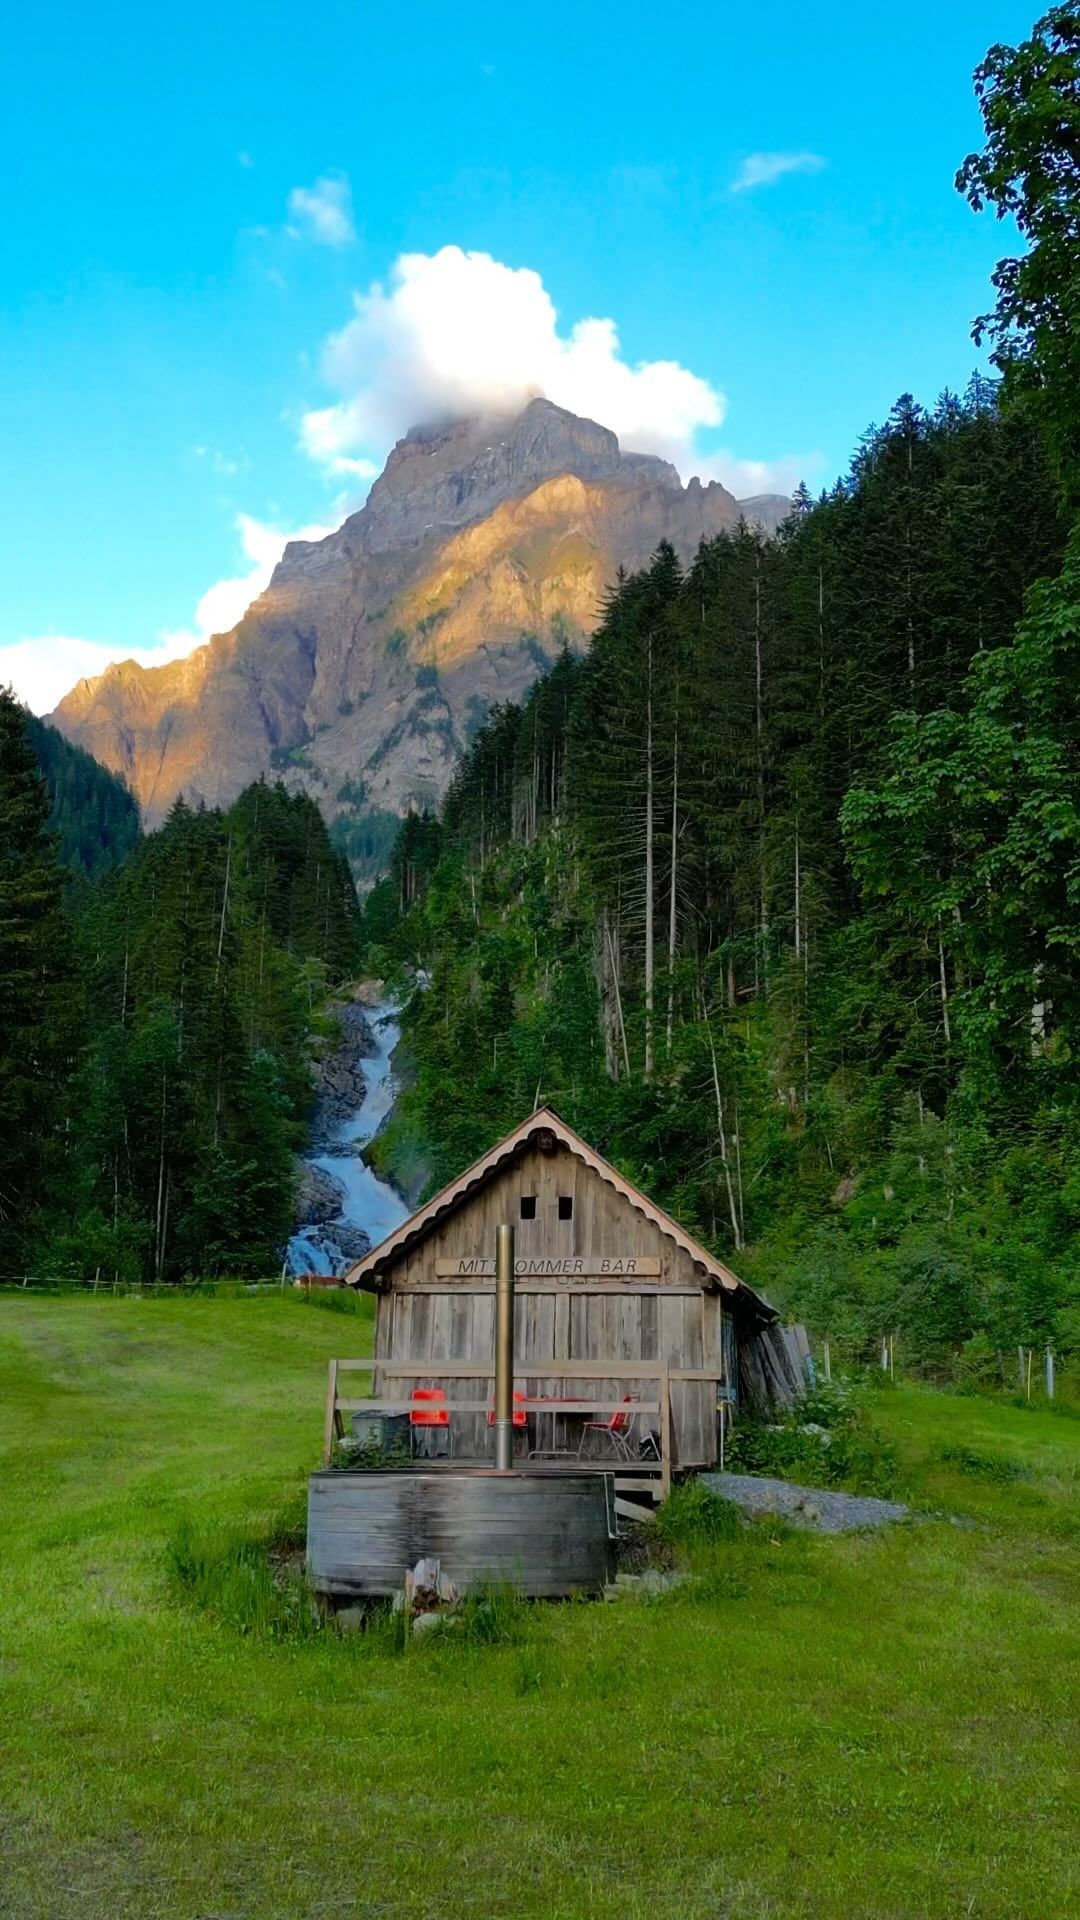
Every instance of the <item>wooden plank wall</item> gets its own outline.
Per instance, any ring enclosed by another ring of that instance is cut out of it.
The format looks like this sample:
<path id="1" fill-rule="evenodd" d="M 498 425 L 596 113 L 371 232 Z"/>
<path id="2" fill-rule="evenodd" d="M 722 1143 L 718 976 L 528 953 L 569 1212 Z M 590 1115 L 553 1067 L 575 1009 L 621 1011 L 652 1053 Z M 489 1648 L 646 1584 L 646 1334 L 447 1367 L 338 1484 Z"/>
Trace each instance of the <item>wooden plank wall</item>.
<path id="1" fill-rule="evenodd" d="M 391 1291 L 378 1298 L 375 1355 L 410 1362 L 478 1359 L 490 1366 L 494 1337 L 494 1294 L 451 1278 L 435 1281 L 437 1259 L 493 1257 L 496 1225 L 505 1220 L 516 1226 L 518 1259 L 650 1257 L 660 1262 L 660 1279 L 590 1290 L 588 1280 L 571 1280 L 548 1291 L 518 1291 L 515 1309 L 515 1350 L 518 1361 L 537 1365 L 517 1387 L 537 1396 L 576 1391 L 558 1375 L 558 1359 L 644 1361 L 663 1358 L 673 1367 L 716 1367 L 718 1378 L 730 1378 L 730 1340 L 722 1295 L 705 1287 L 704 1278 L 677 1244 L 564 1147 L 548 1155 L 531 1145 L 483 1190 L 467 1200 L 414 1251 L 406 1251 L 391 1271 Z M 676 1464 L 711 1465 L 716 1457 L 715 1389 L 709 1382 L 674 1382 L 671 1391 Z M 460 1453 L 486 1453 L 488 1439 L 483 1415 L 463 1417 L 455 1425 Z M 433 1371 L 430 1384 L 442 1384 L 449 1398 L 477 1399 L 491 1390 L 487 1380 L 443 1380 Z M 590 1383 L 584 1398 L 619 1399 L 627 1387 L 615 1377 Z M 520 1219 L 521 1196 L 535 1197 L 536 1219 Z M 558 1219 L 559 1195 L 572 1198 L 572 1218 Z M 530 1444 L 536 1444 L 535 1423 L 530 1419 Z M 544 1445 L 551 1425 L 542 1419 Z"/>
<path id="2" fill-rule="evenodd" d="M 757 1329 L 739 1341 L 738 1355 L 740 1382 L 743 1396 L 756 1411 L 763 1413 L 773 1407 L 790 1405 L 804 1393 L 808 1377 L 809 1345 L 804 1328 L 789 1328 L 773 1325 Z"/>

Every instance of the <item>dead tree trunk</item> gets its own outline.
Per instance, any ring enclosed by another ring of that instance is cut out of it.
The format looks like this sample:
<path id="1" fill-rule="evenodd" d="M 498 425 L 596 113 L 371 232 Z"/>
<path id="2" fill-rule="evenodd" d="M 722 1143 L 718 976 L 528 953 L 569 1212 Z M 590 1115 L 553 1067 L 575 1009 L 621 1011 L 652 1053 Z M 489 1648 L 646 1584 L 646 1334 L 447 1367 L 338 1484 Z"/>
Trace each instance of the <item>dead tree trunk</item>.
<path id="1" fill-rule="evenodd" d="M 654 1041 L 653 1024 L 654 1002 L 654 782 L 653 640 L 650 633 L 648 645 L 646 723 L 645 857 L 645 1078 L 651 1079 L 654 1065 Z"/>

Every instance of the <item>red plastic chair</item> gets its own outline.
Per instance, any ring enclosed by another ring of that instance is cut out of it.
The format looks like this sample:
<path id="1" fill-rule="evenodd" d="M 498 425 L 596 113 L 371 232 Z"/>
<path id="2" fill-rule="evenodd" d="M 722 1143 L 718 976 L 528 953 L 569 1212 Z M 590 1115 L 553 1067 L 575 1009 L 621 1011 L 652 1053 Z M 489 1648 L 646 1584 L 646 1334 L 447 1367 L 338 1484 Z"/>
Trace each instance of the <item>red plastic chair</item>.
<path id="1" fill-rule="evenodd" d="M 630 1442 L 637 1414 L 619 1409 L 614 1412 L 607 1421 L 583 1423 L 577 1458 L 581 1459 L 588 1435 L 592 1433 L 606 1437 L 615 1454 L 624 1461 L 631 1461 Z M 636 1406 L 636 1395 L 625 1395 L 623 1404 L 630 1409 Z"/>
<path id="2" fill-rule="evenodd" d="M 449 1454 L 453 1455 L 453 1433 L 444 1389 L 417 1387 L 410 1394 L 410 1407 L 409 1412 L 410 1436 L 414 1443 L 416 1430 L 440 1429 L 446 1432 Z"/>
<path id="3" fill-rule="evenodd" d="M 527 1412 L 523 1403 L 528 1397 L 524 1394 L 514 1390 L 513 1397 L 512 1422 L 513 1428 L 525 1428 L 527 1424 Z M 495 1410 L 493 1402 L 488 1408 L 487 1424 L 493 1427 L 495 1420 Z"/>

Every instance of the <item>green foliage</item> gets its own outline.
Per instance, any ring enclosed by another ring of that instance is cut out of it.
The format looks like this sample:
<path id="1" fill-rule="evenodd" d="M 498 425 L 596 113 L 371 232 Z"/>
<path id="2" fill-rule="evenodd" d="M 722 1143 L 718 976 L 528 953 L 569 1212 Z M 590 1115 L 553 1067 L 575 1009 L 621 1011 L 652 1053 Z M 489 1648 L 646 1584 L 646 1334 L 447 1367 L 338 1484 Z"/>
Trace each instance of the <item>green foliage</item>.
<path id="1" fill-rule="evenodd" d="M 373 1439 L 360 1442 L 346 1437 L 336 1442 L 332 1450 L 331 1466 L 345 1471 L 378 1472 L 409 1467 L 412 1463 L 411 1450 L 406 1442 L 394 1441 L 389 1446 Z"/>
<path id="2" fill-rule="evenodd" d="M 513 1586 L 506 1583 L 477 1583 L 463 1594 L 452 1616 L 455 1642 L 471 1647 L 500 1647 L 520 1644 L 526 1639 L 531 1609 Z"/>
<path id="3" fill-rule="evenodd" d="M 270 763 L 273 770 L 279 772 L 295 768 L 311 771 L 312 767 L 307 743 L 300 743 L 292 746 L 283 745 L 272 748 L 270 756 Z"/>
<path id="4" fill-rule="evenodd" d="M 733 1429 L 726 1456 L 728 1470 L 782 1478 L 809 1485 L 841 1488 L 856 1494 L 888 1497 L 896 1490 L 899 1468 L 897 1453 L 872 1421 L 862 1400 L 842 1385 L 822 1385 L 772 1423 L 742 1420 Z"/>
<path id="5" fill-rule="evenodd" d="M 176 1594 L 232 1632 L 257 1638 L 296 1643 L 312 1640 L 322 1629 L 322 1621 L 301 1567 L 281 1556 L 274 1558 L 275 1542 L 227 1528 L 210 1535 L 196 1535 L 186 1523 L 171 1536 L 165 1551 L 166 1572 Z"/>
<path id="6" fill-rule="evenodd" d="M 404 1040 L 415 1069 L 379 1146 L 387 1170 L 423 1165 L 434 1190 L 544 1099 L 746 1276 L 831 1338 L 837 1358 L 867 1359 L 883 1335 L 898 1336 L 903 1365 L 970 1382 L 981 1334 L 995 1357 L 1019 1341 L 1073 1340 L 1080 1196 L 1071 1035 L 1077 1022 L 1074 604 L 1079 590 L 1052 475 L 1027 422 L 998 412 L 994 388 L 981 380 L 927 412 L 906 395 L 860 446 L 847 480 L 816 504 L 804 493 L 778 542 L 745 529 L 703 544 L 685 575 L 669 547 L 613 589 L 587 659 L 564 653 L 519 706 L 496 707 L 476 730 L 436 821 L 411 816 L 363 915 L 370 969 L 423 966 L 431 985 L 404 1013 Z M 1067 557 L 1062 575 L 1024 595 Z"/>
<path id="7" fill-rule="evenodd" d="M 56 836 L 58 856 L 62 864 L 82 879 L 92 879 L 121 863 L 136 843 L 140 830 L 138 805 L 122 780 L 81 749 L 68 742 L 55 728 L 28 713 L 24 717 L 28 737 L 46 786 L 49 802 L 49 830 Z"/>
<path id="8" fill-rule="evenodd" d="M 60 1196 L 63 1185 L 68 1094 L 76 1063 L 79 1008 L 70 927 L 62 901 L 64 874 L 58 862 L 58 846 L 48 827 L 49 801 L 33 748 L 27 716 L 9 691 L 0 688 L 0 1115 L 0 1275 L 23 1273 L 49 1204 Z"/>
<path id="9" fill-rule="evenodd" d="M 226 814 L 176 805 L 163 829 L 139 842 L 123 865 L 82 902 L 78 929 L 85 1011 L 82 1057 L 67 1113 L 65 1147 L 71 1176 L 53 1205 L 44 1270 L 96 1283 L 274 1272 L 290 1228 L 293 1164 L 310 1098 L 306 1039 L 320 1001 L 355 965 L 358 911 L 348 864 L 330 843 L 320 812 L 308 796 L 261 784 L 249 788 Z"/>
<path id="10" fill-rule="evenodd" d="M 541 674 L 546 674 L 550 668 L 552 663 L 550 655 L 546 652 L 537 635 L 532 632 L 526 632 L 521 635 L 520 643 L 524 651 L 530 657 Z M 562 637 L 560 632 L 560 642 Z"/>
<path id="11" fill-rule="evenodd" d="M 374 1609 L 363 1634 L 322 1633 L 306 1644 L 224 1627 L 163 1583 L 162 1553 L 188 1513 L 208 1532 L 250 1538 L 253 1514 L 272 1514 L 310 1466 L 318 1445 L 318 1386 L 341 1332 L 327 1317 L 296 1312 L 274 1292 L 257 1298 L 8 1298 L 0 1347 L 0 1609 L 9 1653 L 3 1673 L 4 1899 L 15 1920 L 240 1911 L 250 1920 L 382 1906 L 388 1914 L 566 1916 L 575 1920 L 713 1920 L 726 1908 L 740 1920 L 844 1920 L 851 1914 L 1014 1920 L 1018 1909 L 1063 1916 L 1076 1907 L 1075 1806 L 1067 1785 L 1076 1762 L 1078 1427 L 1045 1411 L 903 1387 L 883 1397 L 877 1417 L 899 1448 L 913 1499 L 938 1517 L 862 1539 L 821 1538 L 752 1526 L 697 1559 L 697 1575 L 662 1599 L 529 1607 L 529 1639 L 517 1646 L 402 1645 L 402 1615 Z M 1030 1476 L 1004 1484 L 963 1473 L 939 1457 L 953 1445 L 1017 1460 Z"/>
<path id="12" fill-rule="evenodd" d="M 1025 1477 L 1025 1469 L 1017 1462 L 1004 1455 L 987 1454 L 969 1446 L 957 1445 L 942 1445 L 937 1451 L 936 1457 L 963 1474 L 1000 1485 L 1006 1485 Z"/>
<path id="13" fill-rule="evenodd" d="M 655 1524 L 663 1540 L 682 1549 L 714 1545 L 737 1538 L 743 1525 L 742 1516 L 735 1505 L 711 1492 L 700 1479 L 693 1479 L 673 1489 L 658 1511 Z"/>
<path id="14" fill-rule="evenodd" d="M 387 810 L 367 806 L 365 783 L 347 780 L 339 790 L 338 798 L 342 805 L 357 808 L 356 812 L 337 816 L 331 829 L 332 844 L 345 856 L 360 888 L 370 887 L 387 869 L 401 822 L 400 816 Z"/>
<path id="15" fill-rule="evenodd" d="M 363 1311 L 358 1294 L 352 1290 L 344 1287 L 336 1288 L 307 1287 L 292 1290 L 292 1296 L 302 1307 L 353 1317 L 360 1315 Z"/>
<path id="16" fill-rule="evenodd" d="M 976 342 L 988 334 L 994 343 L 993 361 L 1005 375 L 1006 396 L 1038 422 L 1056 456 L 1066 486 L 1073 499 L 1080 497 L 1080 350 L 1076 321 L 1080 305 L 1080 21 L 1075 3 L 1054 6 L 1037 21 L 1030 38 L 1014 47 L 996 43 L 976 71 L 975 83 L 987 138 L 982 152 L 968 155 L 955 182 L 977 211 L 993 204 L 999 219 L 1012 218 L 1026 247 L 1023 255 L 1001 259 L 992 278 L 997 296 L 995 310 L 975 323 Z"/>

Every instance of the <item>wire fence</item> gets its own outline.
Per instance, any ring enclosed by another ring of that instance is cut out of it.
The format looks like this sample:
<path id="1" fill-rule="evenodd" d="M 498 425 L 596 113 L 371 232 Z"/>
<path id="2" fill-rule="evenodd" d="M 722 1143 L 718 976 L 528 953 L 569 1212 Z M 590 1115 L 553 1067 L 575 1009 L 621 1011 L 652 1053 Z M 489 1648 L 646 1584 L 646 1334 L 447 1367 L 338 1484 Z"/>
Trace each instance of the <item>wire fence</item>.
<path id="1" fill-rule="evenodd" d="M 170 1282 L 136 1281 L 103 1278 L 97 1282 L 70 1276 L 0 1273 L 0 1293 L 28 1293 L 51 1295 L 113 1296 L 125 1295 L 198 1296 L 253 1294 L 279 1292 L 293 1286 L 295 1278 L 291 1273 L 272 1278 L 249 1280 L 228 1277 Z"/>

